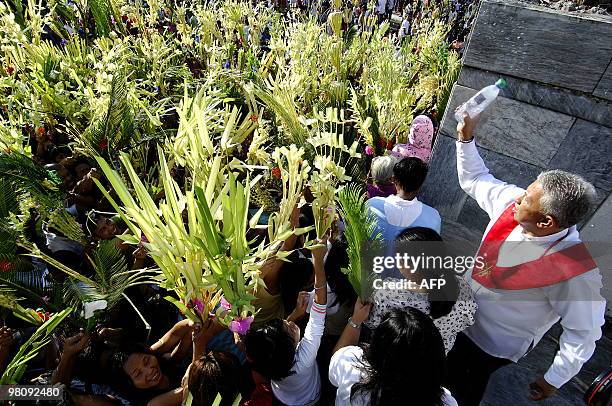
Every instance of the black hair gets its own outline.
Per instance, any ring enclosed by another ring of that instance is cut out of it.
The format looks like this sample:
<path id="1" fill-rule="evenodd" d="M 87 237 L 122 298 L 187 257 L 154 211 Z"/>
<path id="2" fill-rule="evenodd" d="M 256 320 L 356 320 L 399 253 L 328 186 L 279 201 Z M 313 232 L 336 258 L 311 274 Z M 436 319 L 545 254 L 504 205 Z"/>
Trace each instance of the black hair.
<path id="1" fill-rule="evenodd" d="M 365 375 L 360 382 L 354 385 L 351 391 L 351 397 L 359 393 L 370 396 L 370 405 L 379 406 L 413 404 L 421 406 L 441 406 L 443 391 L 442 385 L 445 373 L 445 353 L 443 341 L 439 331 L 429 316 L 414 308 L 390 310 L 373 332 L 370 343 L 364 349 L 361 369 Z"/>
<path id="2" fill-rule="evenodd" d="M 349 304 L 353 304 L 358 297 L 350 282 L 346 274 L 344 274 L 340 269 L 347 267 L 349 263 L 348 250 L 348 244 L 343 236 L 339 239 L 331 241 L 331 247 L 328 252 L 327 258 L 324 265 L 327 281 L 331 289 L 336 294 L 336 300 L 332 303 L 328 304 L 328 308 L 338 304 L 342 305 Z"/>
<path id="3" fill-rule="evenodd" d="M 149 347 L 143 344 L 135 343 L 125 343 L 117 350 L 112 353 L 108 359 L 106 367 L 109 384 L 123 396 L 134 403 L 139 404 L 146 403 L 151 399 L 167 391 L 165 390 L 152 388 L 148 389 L 135 388 L 131 378 L 125 371 L 123 367 L 130 355 L 138 353 L 155 356 L 159 364 L 160 370 L 171 379 L 179 373 L 176 370 L 177 374 L 169 373 L 169 363 L 151 351 Z"/>
<path id="4" fill-rule="evenodd" d="M 440 288 L 436 287 L 428 290 L 428 298 L 430 305 L 430 316 L 434 319 L 442 317 L 450 313 L 456 302 L 459 292 L 459 284 L 456 275 L 451 271 L 442 268 L 440 269 L 428 269 L 429 275 L 419 275 L 421 272 L 414 272 L 418 282 L 419 277 L 426 278 L 432 278 L 434 272 L 436 278 L 440 278 L 445 280 L 445 285 Z M 442 238 L 435 230 L 424 227 L 412 227 L 404 230 L 396 239 L 397 242 L 443 242 Z M 436 249 L 435 255 L 444 257 L 444 253 Z M 439 250 L 444 250 L 441 244 Z"/>
<path id="5" fill-rule="evenodd" d="M 299 251 L 293 251 L 286 259 L 292 262 L 284 262 L 279 273 L 280 292 L 284 308 L 289 310 L 295 307 L 298 295 L 300 291 L 308 290 L 312 282 L 314 271 L 313 264 L 309 258 L 299 257 Z"/>
<path id="6" fill-rule="evenodd" d="M 293 338 L 287 330 L 282 319 L 278 318 L 269 321 L 259 328 L 249 330 L 244 339 L 244 342 L 248 361 L 250 365 L 251 369 L 261 374 L 265 378 L 273 380 L 281 380 L 295 373 L 291 370 L 294 364 L 295 352 L 295 343 Z"/>
<path id="7" fill-rule="evenodd" d="M 189 373 L 188 382 L 188 388 L 193 397 L 192 406 L 209 406 L 213 404 L 217 395 L 221 396 L 220 406 L 231 406 L 240 391 L 242 373 L 240 363 L 237 357 L 231 353 L 212 351 L 192 363 Z"/>
<path id="8" fill-rule="evenodd" d="M 426 163 L 420 159 L 415 157 L 408 157 L 402 159 L 400 162 L 396 163 L 393 169 L 393 175 L 396 182 L 402 189 L 405 192 L 415 192 L 419 190 L 426 178 L 428 171 L 428 167 Z"/>
<path id="9" fill-rule="evenodd" d="M 73 154 L 72 153 L 71 149 L 67 146 L 63 145 L 64 146 L 59 146 L 54 148 L 51 152 L 51 159 L 55 162 L 58 156 L 62 154 L 67 155 L 65 156 L 69 157 Z"/>

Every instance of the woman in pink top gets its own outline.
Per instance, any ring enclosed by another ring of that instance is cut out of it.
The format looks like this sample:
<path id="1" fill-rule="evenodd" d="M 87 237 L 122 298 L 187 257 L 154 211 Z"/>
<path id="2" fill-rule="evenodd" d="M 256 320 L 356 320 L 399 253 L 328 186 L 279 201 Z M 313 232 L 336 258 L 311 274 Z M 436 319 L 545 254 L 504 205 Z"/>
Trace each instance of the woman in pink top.
<path id="1" fill-rule="evenodd" d="M 412 157 L 416 157 L 428 163 L 431 153 L 432 141 L 434 133 L 434 127 L 430 118 L 424 115 L 419 115 L 412 122 L 408 139 L 408 143 L 404 144 L 396 144 L 393 148 L 391 153 L 399 158 Z"/>

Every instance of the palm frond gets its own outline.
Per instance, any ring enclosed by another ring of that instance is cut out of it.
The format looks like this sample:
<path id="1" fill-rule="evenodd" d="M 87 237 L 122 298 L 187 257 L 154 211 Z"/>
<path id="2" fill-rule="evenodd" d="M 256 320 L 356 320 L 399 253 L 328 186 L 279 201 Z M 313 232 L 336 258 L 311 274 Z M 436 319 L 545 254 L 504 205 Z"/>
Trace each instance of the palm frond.
<path id="1" fill-rule="evenodd" d="M 13 359 L 7 366 L 3 374 L 0 379 L 0 384 L 4 385 L 11 384 L 15 384 L 19 383 L 27 367 L 27 363 L 37 356 L 40 350 L 48 344 L 51 340 L 51 335 L 55 328 L 73 311 L 70 307 L 58 313 L 54 314 L 51 318 L 38 328 L 26 342 L 22 345 Z"/>
<path id="2" fill-rule="evenodd" d="M 120 150 L 128 145 L 134 133 L 134 117 L 128 99 L 128 90 L 127 79 L 124 69 L 114 72 L 110 85 L 110 90 L 108 94 L 104 96 L 105 104 L 104 108 L 92 120 L 90 124 L 80 137 L 79 141 L 86 149 L 89 155 L 93 156 L 100 155 L 109 150 Z"/>
<path id="3" fill-rule="evenodd" d="M 60 182 L 58 178 L 42 167 L 29 157 L 23 154 L 9 153 L 11 154 L 1 153 L 0 158 L 0 188 L 1 186 L 0 195 L 5 195 L 13 193 L 18 194 L 22 194 L 26 193 L 30 194 L 35 201 L 45 208 L 54 208 L 62 206 L 63 199 L 61 193 L 58 188 Z"/>
<path id="4" fill-rule="evenodd" d="M 88 0 L 88 4 L 89 6 L 95 21 L 96 33 L 98 37 L 105 37 L 109 35 L 111 31 L 110 21 L 111 11 L 111 6 L 108 0 Z"/>
<path id="5" fill-rule="evenodd" d="M 4 179 L 0 179 L 0 219 L 7 217 L 11 213 L 17 214 L 19 207 L 16 194 L 15 189 L 11 187 L 8 181 Z"/>
<path id="6" fill-rule="evenodd" d="M 364 287 L 362 279 L 362 252 L 364 245 L 370 241 L 376 241 L 381 239 L 381 235 L 376 232 L 376 221 L 372 214 L 368 209 L 364 192 L 362 188 L 354 184 L 344 187 L 338 194 L 337 198 L 339 205 L 339 211 L 344 222 L 345 226 L 345 234 L 348 245 L 349 266 L 341 270 L 348 275 L 349 280 L 357 294 L 364 297 Z"/>

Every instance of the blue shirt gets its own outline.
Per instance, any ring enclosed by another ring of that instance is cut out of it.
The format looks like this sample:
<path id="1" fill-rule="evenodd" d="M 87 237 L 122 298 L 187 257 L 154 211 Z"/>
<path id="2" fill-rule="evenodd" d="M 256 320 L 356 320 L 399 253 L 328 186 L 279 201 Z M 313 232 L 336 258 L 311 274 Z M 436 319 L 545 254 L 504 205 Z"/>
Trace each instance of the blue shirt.
<path id="1" fill-rule="evenodd" d="M 382 233 L 382 238 L 386 241 L 394 241 L 401 232 L 410 227 L 422 227 L 431 228 L 440 234 L 441 228 L 441 218 L 437 210 L 415 199 L 409 201 L 401 198 L 396 195 L 392 195 L 385 198 L 379 197 L 370 198 L 366 203 L 371 213 L 373 213 L 377 220 L 377 232 Z"/>

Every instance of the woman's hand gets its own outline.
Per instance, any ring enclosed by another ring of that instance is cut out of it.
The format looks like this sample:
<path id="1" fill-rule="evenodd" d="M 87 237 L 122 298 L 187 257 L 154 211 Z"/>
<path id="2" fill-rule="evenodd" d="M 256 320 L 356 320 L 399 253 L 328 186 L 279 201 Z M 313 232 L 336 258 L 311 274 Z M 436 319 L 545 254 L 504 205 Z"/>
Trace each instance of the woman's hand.
<path id="1" fill-rule="evenodd" d="M 90 336 L 81 332 L 74 336 L 67 338 L 64 343 L 62 356 L 73 357 L 80 353 L 89 345 L 90 341 Z"/>
<path id="2" fill-rule="evenodd" d="M 196 322 L 193 326 L 192 339 L 194 348 L 200 348 L 205 347 L 212 336 L 211 334 L 212 326 L 212 320 L 208 319 L 204 325 Z"/>
<path id="3" fill-rule="evenodd" d="M 197 323 L 193 325 L 192 339 L 193 343 L 193 350 L 192 361 L 199 359 L 205 352 L 209 341 L 215 336 L 224 330 L 224 326 L 212 319 L 208 319 L 204 325 Z"/>
<path id="4" fill-rule="evenodd" d="M 287 321 L 292 321 L 294 322 L 303 318 L 306 313 L 307 308 L 310 300 L 310 296 L 308 292 L 302 290 L 298 295 L 296 306 L 292 313 L 287 317 Z"/>
<path id="5" fill-rule="evenodd" d="M 312 248 L 311 249 L 312 256 L 314 261 L 316 262 L 323 263 L 324 258 L 327 252 L 327 239 L 322 239 L 324 240 L 317 241 L 317 245 Z"/>
<path id="6" fill-rule="evenodd" d="M 359 297 L 355 303 L 354 310 L 352 317 L 352 321 L 357 324 L 363 323 L 369 316 L 372 307 L 372 303 L 362 301 Z"/>
<path id="7" fill-rule="evenodd" d="M 96 330 L 94 337 L 93 336 L 94 341 L 100 341 L 106 343 L 110 342 L 116 345 L 120 340 L 122 336 L 123 332 L 121 328 L 115 328 L 101 327 Z"/>

